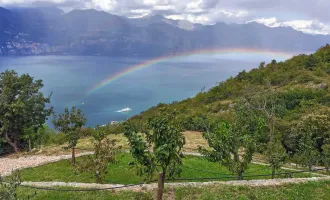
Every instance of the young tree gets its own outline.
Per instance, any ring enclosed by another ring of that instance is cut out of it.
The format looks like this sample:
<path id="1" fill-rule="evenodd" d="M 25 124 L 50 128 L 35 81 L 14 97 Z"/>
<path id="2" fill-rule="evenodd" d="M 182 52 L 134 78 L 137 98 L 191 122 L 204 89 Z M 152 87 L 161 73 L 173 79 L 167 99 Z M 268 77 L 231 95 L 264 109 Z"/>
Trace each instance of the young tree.
<path id="1" fill-rule="evenodd" d="M 1 136 L 4 136 L 6 142 L 17 152 L 21 149 L 19 143 L 22 138 L 23 130 L 30 127 L 39 127 L 43 125 L 52 112 L 52 108 L 47 108 L 46 104 L 50 103 L 50 96 L 46 97 L 39 91 L 43 88 L 42 80 L 35 80 L 27 74 L 24 74 L 20 76 L 14 71 L 8 70 L 0 74 L 0 132 Z"/>
<path id="2" fill-rule="evenodd" d="M 48 142 L 50 135 L 50 130 L 47 125 L 43 125 L 42 127 L 36 128 L 31 127 L 24 129 L 23 133 L 23 137 L 28 143 L 28 151 L 31 152 L 33 151 L 31 150 L 37 147 L 40 151 L 41 148 L 41 145 L 47 142 Z"/>
<path id="3" fill-rule="evenodd" d="M 18 199 L 17 190 L 18 188 L 21 184 L 21 177 L 19 171 L 13 171 L 12 175 L 10 176 L 10 180 L 6 183 L 1 182 L 4 181 L 0 175 L 0 199 L 3 199 L 14 200 Z"/>
<path id="4" fill-rule="evenodd" d="M 203 133 L 203 137 L 206 139 L 211 149 L 199 147 L 199 151 L 211 162 L 218 162 L 222 165 L 226 167 L 234 174 L 236 174 L 239 180 L 242 180 L 244 171 L 248 168 L 249 163 L 252 161 L 252 157 L 255 152 L 257 148 L 256 143 L 257 143 L 258 127 L 254 132 L 250 132 L 248 127 L 240 123 L 240 120 L 236 119 L 234 123 L 230 123 L 223 121 L 222 123 L 215 126 L 211 129 Z"/>
<path id="5" fill-rule="evenodd" d="M 281 142 L 281 136 L 277 130 L 277 123 L 278 119 L 282 114 L 285 108 L 284 103 L 279 97 L 274 87 L 273 87 L 268 83 L 267 87 L 259 90 L 261 91 L 248 91 L 246 96 L 241 99 L 243 106 L 247 109 L 251 110 L 253 113 L 261 118 L 265 119 L 265 124 L 266 128 L 262 130 L 267 134 L 267 143 L 265 151 L 269 164 L 272 170 L 272 179 L 274 177 L 276 170 L 280 168 L 282 163 L 286 160 L 286 152 Z"/>
<path id="6" fill-rule="evenodd" d="M 311 172 L 313 166 L 319 161 L 320 157 L 320 153 L 317 151 L 316 146 L 316 142 L 315 140 L 310 133 L 304 133 L 300 139 L 299 142 L 299 146 L 298 153 L 300 164 L 304 166 L 307 166 Z"/>
<path id="7" fill-rule="evenodd" d="M 268 146 L 265 153 L 270 166 L 271 166 L 272 172 L 272 179 L 274 179 L 276 170 L 279 170 L 284 162 L 285 162 L 288 156 L 285 149 L 282 144 L 278 141 L 271 143 L 268 144 L 271 146 Z"/>
<path id="8" fill-rule="evenodd" d="M 125 124 L 125 137 L 127 137 L 130 147 L 130 152 L 135 160 L 131 164 L 135 166 L 139 176 L 146 175 L 148 180 L 151 180 L 155 173 L 160 171 L 159 175 L 160 179 L 158 189 L 157 199 L 162 199 L 165 179 L 165 177 L 173 178 L 177 175 L 179 176 L 181 172 L 180 166 L 182 165 L 182 149 L 185 143 L 185 139 L 178 125 L 173 120 L 173 115 L 167 115 L 165 116 L 149 119 L 146 130 L 141 133 L 135 127 L 130 124 Z"/>
<path id="9" fill-rule="evenodd" d="M 308 115 L 303 117 L 296 127 L 293 128 L 293 132 L 295 132 L 298 138 L 298 150 L 297 154 L 301 165 L 308 166 L 311 171 L 312 166 L 316 164 L 318 161 L 322 160 L 325 166 L 329 165 L 329 157 L 330 125 L 330 109 L 326 108 L 319 113 L 312 113 Z"/>
<path id="10" fill-rule="evenodd" d="M 18 170 L 14 170 L 16 171 L 13 171 L 11 176 L 4 183 L 2 178 L 0 175 L 0 199 L 3 200 L 17 200 L 22 199 L 18 197 L 18 189 L 21 185 L 21 176 L 19 171 Z M 26 199 L 30 200 L 31 199 L 36 196 L 36 192 L 35 191 L 33 195 L 28 195 Z M 25 199 L 24 197 L 23 199 Z"/>
<path id="11" fill-rule="evenodd" d="M 33 142 L 33 141 L 37 139 L 37 134 L 36 130 L 32 127 L 30 127 L 23 130 L 23 137 L 26 141 L 27 139 L 28 145 L 28 152 L 30 152 L 31 154 L 34 145 Z"/>
<path id="12" fill-rule="evenodd" d="M 97 183 L 103 183 L 105 176 L 107 173 L 107 167 L 109 163 L 115 163 L 116 161 L 116 155 L 121 148 L 121 146 L 116 146 L 116 141 L 114 140 L 109 139 L 103 130 L 98 127 L 97 128 L 93 133 L 93 135 L 94 155 L 88 156 L 83 159 L 76 167 L 76 171 L 81 172 L 87 172 L 92 173 L 95 178 Z"/>
<path id="13" fill-rule="evenodd" d="M 325 139 L 324 144 L 322 146 L 322 150 L 323 150 L 321 155 L 322 161 L 326 169 L 326 172 L 329 173 L 330 163 L 330 138 L 326 138 L 328 139 Z"/>
<path id="14" fill-rule="evenodd" d="M 54 118 L 53 123 L 57 130 L 58 130 L 66 134 L 67 139 L 68 143 L 68 147 L 66 148 L 71 148 L 72 150 L 72 162 L 73 166 L 76 162 L 75 155 L 75 147 L 81 135 L 80 130 L 82 126 L 84 126 L 87 120 L 80 109 L 76 109 L 76 107 L 72 107 L 71 112 L 66 108 L 65 107 L 64 113 L 63 113 L 58 116 L 57 117 L 54 113 Z"/>

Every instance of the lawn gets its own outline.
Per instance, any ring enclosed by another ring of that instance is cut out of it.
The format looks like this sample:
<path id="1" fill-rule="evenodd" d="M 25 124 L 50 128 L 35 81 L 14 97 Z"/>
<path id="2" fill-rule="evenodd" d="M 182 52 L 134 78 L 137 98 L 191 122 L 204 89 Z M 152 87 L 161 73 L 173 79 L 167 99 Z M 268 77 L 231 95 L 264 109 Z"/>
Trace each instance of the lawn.
<path id="1" fill-rule="evenodd" d="M 68 160 L 63 160 L 58 162 L 44 165 L 38 167 L 25 169 L 21 171 L 22 179 L 24 181 L 49 181 L 72 182 L 95 183 L 94 178 L 90 174 L 84 173 L 75 174 L 73 168 Z M 227 176 L 232 176 L 232 174 L 224 167 L 216 163 L 209 162 L 202 157 L 194 156 L 188 156 L 183 160 L 183 164 L 181 178 L 205 178 Z M 143 182 L 143 177 L 137 176 L 135 171 L 127 164 L 133 160 L 129 153 L 123 153 L 118 156 L 118 163 L 108 165 L 108 173 L 105 178 L 107 183 L 134 184 Z M 271 172 L 268 166 L 251 164 L 245 174 L 245 175 L 266 174 L 270 174 Z M 263 176 L 259 177 L 247 177 L 244 179 L 263 179 L 270 178 L 270 176 Z M 309 174 L 295 174 L 294 177 L 309 176 Z M 227 178 L 219 180 L 232 180 Z M 197 180 L 185 180 L 188 181 L 199 181 Z M 78 158 L 78 162 L 82 159 Z M 208 181 L 206 180 L 198 180 L 201 181 Z"/>
<path id="2" fill-rule="evenodd" d="M 297 184 L 289 184 L 280 186 L 266 187 L 229 186 L 228 185 L 206 186 L 200 188 L 194 187 L 182 187 L 173 189 L 169 188 L 165 189 L 164 199 L 190 200 L 193 199 L 199 200 L 232 199 L 240 199 L 245 200 L 249 199 L 274 200 L 280 199 L 301 200 L 313 200 L 330 199 L 330 181 L 321 181 L 319 182 L 313 182 Z M 50 200 L 55 200 L 59 199 L 64 200 L 91 200 L 89 199 L 98 200 L 104 199 L 111 200 L 152 200 L 156 191 L 144 192 L 134 192 L 130 191 L 114 192 L 109 191 L 87 192 L 69 192 L 47 191 L 38 190 L 36 196 L 32 199 L 37 200 L 41 200 L 45 199 Z M 21 188 L 20 187 L 18 195 L 21 199 L 27 199 L 27 195 L 33 195 L 36 190 Z"/>

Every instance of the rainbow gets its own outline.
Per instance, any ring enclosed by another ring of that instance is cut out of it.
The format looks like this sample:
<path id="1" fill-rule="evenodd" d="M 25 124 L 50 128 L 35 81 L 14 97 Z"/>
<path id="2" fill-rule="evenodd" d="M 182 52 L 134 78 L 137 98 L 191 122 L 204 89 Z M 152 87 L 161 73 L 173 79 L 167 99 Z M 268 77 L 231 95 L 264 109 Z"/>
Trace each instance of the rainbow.
<path id="1" fill-rule="evenodd" d="M 281 56 L 285 58 L 288 58 L 295 54 L 294 53 L 266 50 L 246 48 L 228 48 L 226 49 L 205 49 L 182 53 L 174 55 L 169 55 L 155 58 L 129 67 L 115 74 L 113 74 L 103 80 L 97 84 L 88 89 L 86 95 L 89 95 L 98 90 L 104 87 L 125 76 L 140 70 L 150 67 L 158 63 L 160 63 L 171 59 L 175 59 L 188 56 L 204 54 L 218 54 L 241 53 L 265 54 L 267 54 L 273 56 Z"/>

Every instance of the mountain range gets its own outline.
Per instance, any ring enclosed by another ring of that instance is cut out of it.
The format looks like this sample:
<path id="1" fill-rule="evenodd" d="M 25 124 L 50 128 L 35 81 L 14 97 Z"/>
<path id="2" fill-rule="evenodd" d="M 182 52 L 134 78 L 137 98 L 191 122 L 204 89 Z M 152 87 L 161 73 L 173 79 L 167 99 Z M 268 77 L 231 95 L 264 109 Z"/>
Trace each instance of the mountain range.
<path id="1" fill-rule="evenodd" d="M 245 24 L 234 24 L 218 23 L 214 25 L 208 25 L 194 24 L 187 21 L 168 19 L 160 15 L 149 16 L 132 19 L 115 15 L 105 12 L 93 10 L 76 10 L 66 13 L 55 7 L 21 8 L 14 8 L 8 9 L 0 7 L 0 55 L 93 55 L 116 56 L 130 56 L 151 57 L 181 53 L 201 49 L 230 48 L 252 48 L 282 51 L 305 52 L 315 51 L 318 47 L 330 42 L 330 36 L 320 35 L 308 35 L 288 27 L 271 28 L 254 22 Z"/>

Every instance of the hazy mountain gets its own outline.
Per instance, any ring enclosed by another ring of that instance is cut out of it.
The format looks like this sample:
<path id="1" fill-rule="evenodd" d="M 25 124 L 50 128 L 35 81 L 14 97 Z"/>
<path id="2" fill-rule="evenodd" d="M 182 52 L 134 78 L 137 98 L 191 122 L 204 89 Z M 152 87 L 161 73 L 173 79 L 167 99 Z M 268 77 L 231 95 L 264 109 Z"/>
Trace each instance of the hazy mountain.
<path id="1" fill-rule="evenodd" d="M 0 55 L 45 55 L 49 54 L 64 55 L 95 55 L 118 56 L 143 56 L 147 57 L 171 54 L 205 48 L 214 48 L 237 47 L 269 49 L 283 51 L 312 51 L 325 44 L 330 42 L 330 36 L 318 35 L 308 35 L 290 28 L 270 28 L 257 23 L 241 24 L 234 24 L 218 23 L 214 25 L 205 26 L 184 21 L 167 19 L 160 15 L 148 16 L 136 19 L 130 19 L 94 10 L 74 10 L 68 13 L 54 7 L 41 7 L 37 8 L 20 8 L 10 9 L 0 8 Z"/>
<path id="2" fill-rule="evenodd" d="M 184 20 L 176 20 L 168 19 L 164 17 L 161 15 L 149 15 L 141 18 L 133 18 L 131 19 L 127 18 L 127 20 L 132 24 L 130 25 L 141 27 L 146 27 L 152 24 L 157 24 L 155 23 L 164 24 L 168 24 L 179 28 L 184 30 L 193 31 L 203 26 L 200 24 L 194 24 L 188 21 Z"/>

